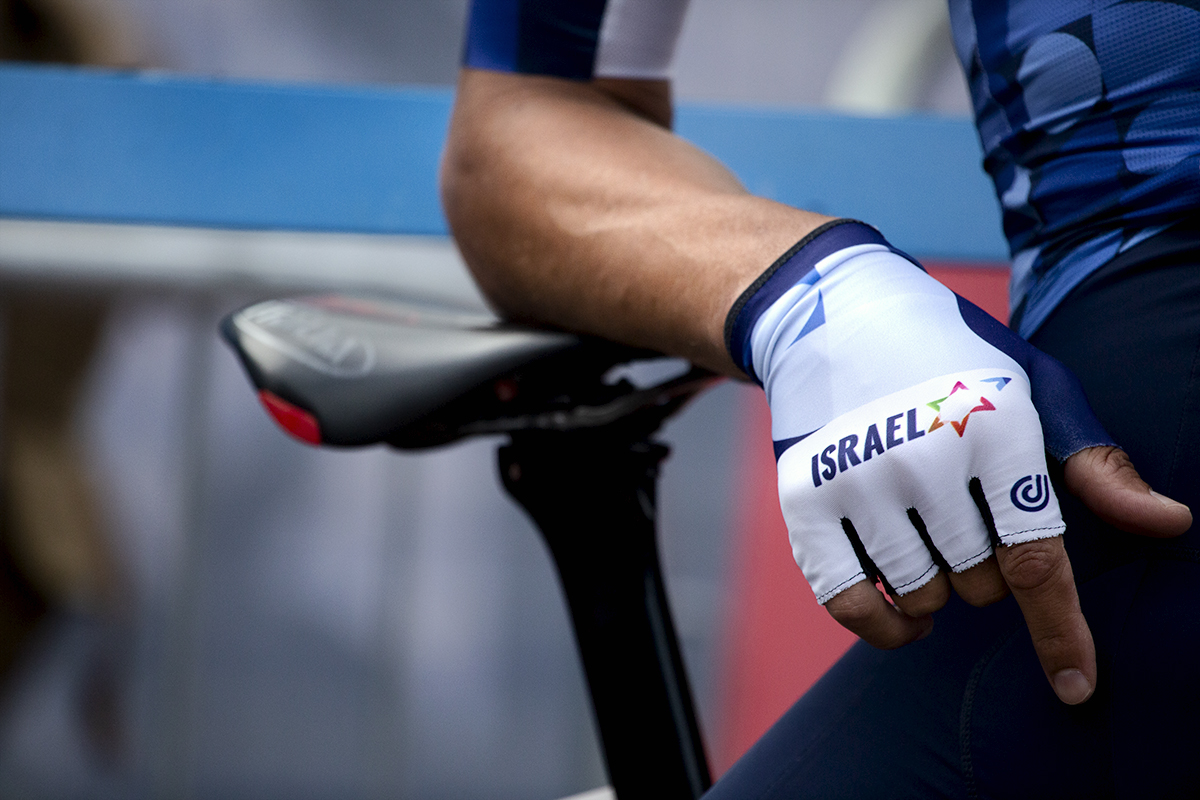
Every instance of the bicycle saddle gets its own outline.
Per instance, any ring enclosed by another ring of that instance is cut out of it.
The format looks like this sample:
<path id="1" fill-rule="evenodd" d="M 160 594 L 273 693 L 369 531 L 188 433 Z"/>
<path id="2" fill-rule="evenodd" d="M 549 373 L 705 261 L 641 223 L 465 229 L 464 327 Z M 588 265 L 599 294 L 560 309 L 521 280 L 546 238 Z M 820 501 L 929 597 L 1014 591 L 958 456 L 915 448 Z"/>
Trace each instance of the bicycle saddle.
<path id="1" fill-rule="evenodd" d="M 662 418 L 714 378 L 699 368 L 645 390 L 624 380 L 605 382 L 602 377 L 616 364 L 662 356 L 598 339 L 504 323 L 487 314 L 421 306 L 387 298 L 327 295 L 257 303 L 223 319 L 221 332 L 236 351 L 271 416 L 289 433 L 311 444 L 354 446 L 384 442 L 403 449 L 441 445 L 472 434 L 597 428 L 645 408 L 662 408 Z"/>

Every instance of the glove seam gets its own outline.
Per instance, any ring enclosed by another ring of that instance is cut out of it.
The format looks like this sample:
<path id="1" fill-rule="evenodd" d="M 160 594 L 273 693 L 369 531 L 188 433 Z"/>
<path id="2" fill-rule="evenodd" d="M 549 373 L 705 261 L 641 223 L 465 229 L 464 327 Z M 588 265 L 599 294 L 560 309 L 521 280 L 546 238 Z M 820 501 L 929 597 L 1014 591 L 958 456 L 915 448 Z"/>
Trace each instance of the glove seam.
<path id="1" fill-rule="evenodd" d="M 736 320 L 747 303 L 787 261 L 817 237 L 835 227 L 845 224 L 866 224 L 852 218 L 839 218 L 825 223 L 811 231 L 779 257 L 740 294 L 726 315 L 723 333 L 723 339 L 726 351 L 736 365 L 737 358 L 733 350 L 732 336 Z"/>
<path id="2" fill-rule="evenodd" d="M 838 584 L 817 598 L 818 604 L 824 605 L 826 601 L 830 599 L 841 591 L 847 585 L 857 581 L 860 578 L 866 578 L 866 572 L 861 570 L 849 578 Z"/>
<path id="3" fill-rule="evenodd" d="M 958 567 L 974 560 L 985 554 L 990 552 L 992 548 L 990 544 L 986 548 L 956 563 L 951 565 L 951 570 L 956 572 Z"/>
<path id="4" fill-rule="evenodd" d="M 919 576 L 903 584 L 897 585 L 893 587 L 897 592 L 899 594 L 901 594 L 900 590 L 920 582 L 932 571 L 937 569 L 936 563 L 933 563 Z"/>
<path id="5" fill-rule="evenodd" d="M 1004 544 L 1006 539 L 1010 539 L 1024 534 L 1037 532 L 1039 531 L 1064 530 L 1066 526 L 1065 523 L 1058 525 L 1039 527 L 1010 532 L 999 537 Z"/>

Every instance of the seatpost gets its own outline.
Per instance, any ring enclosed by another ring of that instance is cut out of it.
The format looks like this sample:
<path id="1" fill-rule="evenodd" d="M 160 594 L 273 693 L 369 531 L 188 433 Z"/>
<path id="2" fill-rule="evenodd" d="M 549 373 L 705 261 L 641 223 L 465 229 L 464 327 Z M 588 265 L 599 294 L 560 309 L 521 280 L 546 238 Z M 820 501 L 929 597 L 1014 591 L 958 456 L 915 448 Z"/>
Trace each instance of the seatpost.
<path id="1" fill-rule="evenodd" d="M 646 432 L 621 431 L 618 425 L 596 430 L 516 433 L 498 455 L 505 489 L 531 514 L 552 554 L 573 620 L 576 639 L 585 670 L 611 782 L 619 799 L 695 800 L 712 784 L 686 675 L 668 605 L 657 551 L 655 501 L 659 465 L 670 450 L 650 440 Z"/>

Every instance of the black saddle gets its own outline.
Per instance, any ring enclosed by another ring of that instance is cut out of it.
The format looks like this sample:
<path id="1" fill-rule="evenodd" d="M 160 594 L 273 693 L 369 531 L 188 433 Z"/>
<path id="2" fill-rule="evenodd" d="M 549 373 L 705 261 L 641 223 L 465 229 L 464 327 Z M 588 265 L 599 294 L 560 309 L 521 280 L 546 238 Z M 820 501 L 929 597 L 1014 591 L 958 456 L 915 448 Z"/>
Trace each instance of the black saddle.
<path id="1" fill-rule="evenodd" d="M 645 389 L 622 379 L 605 381 L 604 376 L 617 364 L 662 357 L 658 353 L 613 344 L 605 340 L 505 323 L 488 314 L 419 306 L 396 300 L 331 295 L 257 303 L 224 319 L 221 331 L 239 356 L 267 409 L 283 428 L 312 445 L 358 446 L 385 442 L 402 449 L 442 445 L 472 434 L 598 429 L 649 409 L 659 409 L 663 418 L 714 378 L 699 368 Z"/>

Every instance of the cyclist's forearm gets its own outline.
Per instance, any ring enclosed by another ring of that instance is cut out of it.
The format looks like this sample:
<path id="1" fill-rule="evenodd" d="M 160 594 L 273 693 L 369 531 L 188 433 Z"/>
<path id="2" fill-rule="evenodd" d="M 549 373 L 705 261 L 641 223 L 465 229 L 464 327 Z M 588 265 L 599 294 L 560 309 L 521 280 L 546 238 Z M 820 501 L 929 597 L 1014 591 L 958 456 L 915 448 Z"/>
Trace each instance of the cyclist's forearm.
<path id="1" fill-rule="evenodd" d="M 719 371 L 734 372 L 721 339 L 725 315 L 739 293 L 786 249 L 826 218 L 749 195 L 723 166 L 664 128 L 666 103 L 656 103 L 654 87 L 639 96 L 635 82 L 618 82 L 615 87 L 469 70 L 462 77 L 443 170 L 443 193 L 448 217 L 464 256 L 488 297 L 508 316 L 561 326 L 685 356 Z M 621 83 L 636 91 L 621 95 Z"/>

